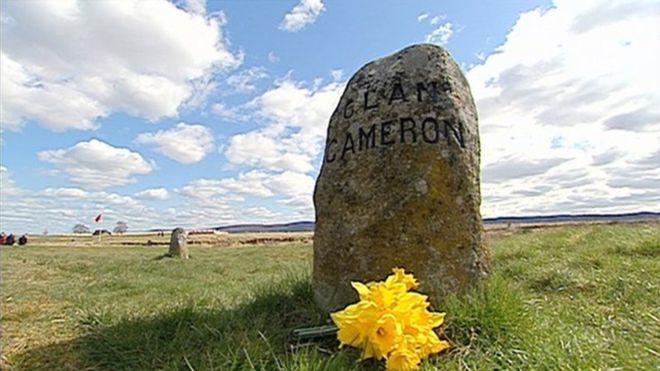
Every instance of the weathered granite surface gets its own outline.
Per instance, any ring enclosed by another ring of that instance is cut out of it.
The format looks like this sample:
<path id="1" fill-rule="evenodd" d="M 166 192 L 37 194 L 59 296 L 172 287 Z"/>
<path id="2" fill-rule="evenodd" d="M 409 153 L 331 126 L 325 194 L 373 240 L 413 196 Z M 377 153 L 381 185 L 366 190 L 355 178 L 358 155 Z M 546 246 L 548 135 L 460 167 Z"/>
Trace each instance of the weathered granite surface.
<path id="1" fill-rule="evenodd" d="M 313 284 L 316 302 L 325 310 L 336 310 L 358 299 L 350 284 L 351 280 L 367 281 L 383 279 L 395 267 L 403 267 L 414 274 L 421 282 L 420 290 L 433 296 L 447 291 L 455 291 L 477 282 L 486 274 L 489 263 L 489 254 L 482 237 L 483 228 L 480 212 L 480 144 L 476 109 L 467 81 L 448 52 L 435 45 L 423 44 L 408 47 L 394 54 L 367 64 L 351 78 L 329 122 L 324 160 L 314 193 L 316 213 Z"/>

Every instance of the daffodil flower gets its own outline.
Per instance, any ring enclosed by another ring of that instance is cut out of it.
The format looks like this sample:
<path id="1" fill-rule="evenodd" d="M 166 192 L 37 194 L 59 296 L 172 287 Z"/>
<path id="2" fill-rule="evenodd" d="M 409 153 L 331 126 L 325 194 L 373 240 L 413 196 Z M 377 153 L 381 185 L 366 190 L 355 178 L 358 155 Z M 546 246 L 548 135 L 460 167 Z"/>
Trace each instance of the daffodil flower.
<path id="1" fill-rule="evenodd" d="M 346 345 L 362 349 L 362 359 L 374 358 L 385 359 L 387 370 L 417 370 L 421 360 L 450 347 L 448 342 L 440 340 L 434 330 L 444 322 L 444 313 L 429 312 L 428 296 L 408 291 L 420 285 L 412 274 L 406 274 L 403 268 L 394 268 L 392 273 L 385 281 L 368 283 L 352 282 L 351 284 L 358 294 L 360 301 L 347 307 L 341 311 L 330 314 L 338 329 L 337 337 L 340 342 L 340 347 Z"/>

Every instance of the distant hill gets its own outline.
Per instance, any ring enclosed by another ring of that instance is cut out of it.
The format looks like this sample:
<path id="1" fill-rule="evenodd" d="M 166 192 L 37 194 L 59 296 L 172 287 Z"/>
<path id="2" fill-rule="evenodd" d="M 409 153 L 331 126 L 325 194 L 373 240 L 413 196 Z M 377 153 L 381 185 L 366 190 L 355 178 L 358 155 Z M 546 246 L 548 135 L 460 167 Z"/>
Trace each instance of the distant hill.
<path id="1" fill-rule="evenodd" d="M 310 231 L 314 231 L 314 222 L 310 221 L 301 221 L 282 224 L 244 224 L 215 227 L 215 230 L 228 232 L 230 233 L 253 232 L 289 232 Z"/>
<path id="2" fill-rule="evenodd" d="M 484 219 L 484 224 L 521 223 L 541 223 L 564 222 L 612 221 L 625 221 L 655 219 L 660 219 L 660 213 L 654 212 L 639 212 L 635 213 L 615 214 L 579 214 L 575 215 L 567 214 L 541 216 L 501 217 Z M 212 229 L 233 233 L 256 232 L 291 232 L 314 231 L 314 221 L 300 221 L 291 223 L 277 224 L 245 224 L 221 226 Z"/>
<path id="3" fill-rule="evenodd" d="M 638 212 L 634 213 L 612 214 L 578 214 L 574 215 L 570 214 L 563 214 L 544 216 L 505 217 L 489 218 L 484 219 L 484 224 L 518 223 L 538 223 L 561 222 L 577 222 L 600 221 L 624 221 L 639 220 L 656 219 L 660 218 L 660 213 L 654 212 Z"/>

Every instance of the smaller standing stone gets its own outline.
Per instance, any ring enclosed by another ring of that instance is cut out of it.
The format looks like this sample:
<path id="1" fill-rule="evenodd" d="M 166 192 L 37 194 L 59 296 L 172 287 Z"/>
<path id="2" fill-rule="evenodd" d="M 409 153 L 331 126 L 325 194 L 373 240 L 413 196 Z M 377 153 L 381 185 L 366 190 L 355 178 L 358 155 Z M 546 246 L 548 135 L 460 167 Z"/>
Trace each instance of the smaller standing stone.
<path id="1" fill-rule="evenodd" d="M 179 227 L 174 229 L 171 234 L 170 244 L 169 249 L 168 255 L 171 257 L 179 257 L 183 259 L 189 259 L 189 253 L 187 245 L 187 234 L 184 229 Z"/>

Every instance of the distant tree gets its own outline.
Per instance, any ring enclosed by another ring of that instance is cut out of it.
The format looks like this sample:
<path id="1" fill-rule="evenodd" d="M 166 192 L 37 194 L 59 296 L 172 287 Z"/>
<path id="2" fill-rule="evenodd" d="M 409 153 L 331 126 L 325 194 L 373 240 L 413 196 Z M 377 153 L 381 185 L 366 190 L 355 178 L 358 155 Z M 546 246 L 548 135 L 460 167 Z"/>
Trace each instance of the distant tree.
<path id="1" fill-rule="evenodd" d="M 126 223 L 122 221 L 118 221 L 113 231 L 115 233 L 123 234 L 124 233 L 128 230 L 127 223 Z"/>
<path id="2" fill-rule="evenodd" d="M 73 228 L 73 233 L 79 234 L 83 234 L 90 233 L 90 228 L 83 224 L 76 224 Z"/>

